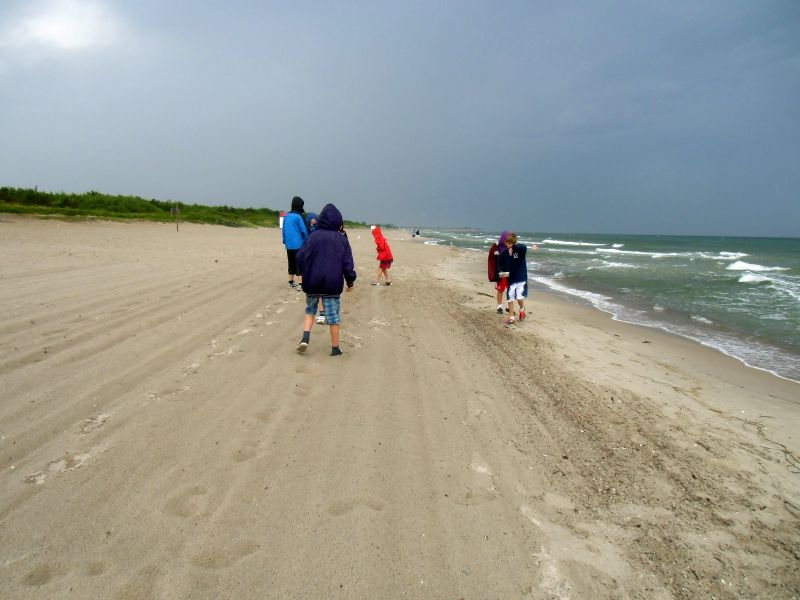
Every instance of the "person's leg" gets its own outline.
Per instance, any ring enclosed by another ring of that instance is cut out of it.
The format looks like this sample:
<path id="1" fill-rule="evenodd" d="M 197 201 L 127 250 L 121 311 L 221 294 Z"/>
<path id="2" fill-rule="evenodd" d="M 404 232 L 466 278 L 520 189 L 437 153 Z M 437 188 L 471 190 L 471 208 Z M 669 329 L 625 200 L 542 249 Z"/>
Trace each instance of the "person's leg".
<path id="1" fill-rule="evenodd" d="M 326 298 L 325 301 L 326 314 L 330 324 L 331 348 L 331 356 L 338 356 L 343 353 L 339 347 L 340 339 L 340 298 Z"/>
<path id="2" fill-rule="evenodd" d="M 382 270 L 379 266 L 376 273 L 376 274 L 374 283 L 371 285 L 378 285 L 380 280 L 381 272 L 382 274 Z"/>
<path id="3" fill-rule="evenodd" d="M 519 314 L 520 320 L 524 320 L 526 316 L 524 305 L 524 298 L 520 298 L 518 299 L 519 309 Z"/>
<path id="4" fill-rule="evenodd" d="M 293 287 L 294 283 L 294 276 L 296 269 L 296 259 L 295 261 L 296 254 L 296 250 L 287 250 L 288 276 L 288 284 Z"/>
<path id="5" fill-rule="evenodd" d="M 515 294 L 516 290 L 515 287 L 510 285 L 507 290 L 507 298 L 508 302 L 507 305 L 509 316 L 506 320 L 507 324 L 514 322 L 514 306 Z"/>
<path id="6" fill-rule="evenodd" d="M 385 268 L 387 269 L 383 269 L 383 272 L 386 283 L 386 285 L 391 285 L 391 278 L 389 272 L 389 268 Z"/>
<path id="7" fill-rule="evenodd" d="M 319 298 L 315 296 L 306 296 L 306 305 L 304 319 L 304 328 L 301 340 L 297 347 L 297 352 L 305 352 L 310 342 L 310 333 L 314 323 L 314 317 L 316 313 Z"/>
<path id="8" fill-rule="evenodd" d="M 316 323 L 321 324 L 326 324 L 325 317 L 325 313 L 324 304 L 321 297 L 318 304 L 319 315 L 316 319 Z"/>

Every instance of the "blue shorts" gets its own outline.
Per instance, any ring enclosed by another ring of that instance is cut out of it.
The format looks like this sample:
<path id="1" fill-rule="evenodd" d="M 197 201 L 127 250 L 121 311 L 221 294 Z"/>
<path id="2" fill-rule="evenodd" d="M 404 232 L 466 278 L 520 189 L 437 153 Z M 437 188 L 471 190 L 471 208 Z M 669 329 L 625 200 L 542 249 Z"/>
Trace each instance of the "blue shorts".
<path id="1" fill-rule="evenodd" d="M 305 314 L 312 315 L 316 315 L 319 301 L 322 301 L 326 324 L 333 325 L 338 325 L 340 322 L 340 297 L 324 297 L 313 295 L 307 295 L 307 302 L 305 310 Z"/>

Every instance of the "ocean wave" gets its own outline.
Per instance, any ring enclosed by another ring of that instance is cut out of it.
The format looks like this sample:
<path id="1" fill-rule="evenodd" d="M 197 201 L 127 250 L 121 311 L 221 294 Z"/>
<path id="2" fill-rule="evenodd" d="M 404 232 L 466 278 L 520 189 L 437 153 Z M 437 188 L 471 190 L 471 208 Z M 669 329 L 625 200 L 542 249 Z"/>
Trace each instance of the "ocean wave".
<path id="1" fill-rule="evenodd" d="M 714 322 L 704 317 L 697 315 L 691 315 L 691 319 L 698 322 L 710 325 Z"/>
<path id="2" fill-rule="evenodd" d="M 632 269 L 638 269 L 643 267 L 640 265 L 636 265 L 628 263 L 623 263 L 607 261 L 600 261 L 604 264 L 597 266 L 592 266 L 588 267 L 588 270 L 597 269 L 611 269 L 615 268 Z"/>
<path id="3" fill-rule="evenodd" d="M 547 244 L 569 246 L 580 246 L 597 247 L 606 246 L 606 243 L 596 243 L 578 242 L 572 241 L 556 240 L 547 238 L 541 241 L 542 244 Z"/>
<path id="4" fill-rule="evenodd" d="M 737 282 L 744 283 L 755 283 L 772 282 L 771 278 L 762 275 L 758 275 L 748 271 L 740 276 Z"/>
<path id="5" fill-rule="evenodd" d="M 747 271 L 764 272 L 786 271 L 791 269 L 784 267 L 771 267 L 755 264 L 748 263 L 741 261 L 737 261 L 725 267 L 729 270 Z"/>
<path id="6" fill-rule="evenodd" d="M 597 255 L 599 251 L 593 250 L 585 250 L 569 248 L 570 249 L 562 248 L 542 248 L 549 253 L 575 254 L 584 255 Z"/>

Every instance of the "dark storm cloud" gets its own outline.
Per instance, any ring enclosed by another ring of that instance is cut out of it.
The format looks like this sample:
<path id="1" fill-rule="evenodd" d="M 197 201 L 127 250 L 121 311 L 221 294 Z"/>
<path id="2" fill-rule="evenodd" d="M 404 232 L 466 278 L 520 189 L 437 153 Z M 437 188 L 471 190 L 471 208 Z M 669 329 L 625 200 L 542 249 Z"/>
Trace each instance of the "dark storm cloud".
<path id="1" fill-rule="evenodd" d="M 335 201 L 348 218 L 387 223 L 569 231 L 800 235 L 798 155 L 800 78 L 800 5 L 794 2 L 437 3 L 291 4 L 132 3 L 71 1 L 5 3 L 0 10 L 0 128 L 0 184 L 70 191 L 98 190 L 194 202 L 282 208 L 298 193 L 313 207 Z"/>

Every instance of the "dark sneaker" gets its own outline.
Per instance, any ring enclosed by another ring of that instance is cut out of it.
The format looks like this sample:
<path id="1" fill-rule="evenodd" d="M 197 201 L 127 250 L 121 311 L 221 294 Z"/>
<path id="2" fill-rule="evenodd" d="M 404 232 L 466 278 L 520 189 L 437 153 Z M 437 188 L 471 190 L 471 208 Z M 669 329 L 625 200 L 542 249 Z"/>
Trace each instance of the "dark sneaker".
<path id="1" fill-rule="evenodd" d="M 342 355 L 342 353 L 341 349 L 337 346 L 336 347 L 332 347 L 331 354 L 329 355 L 334 356 L 338 356 Z"/>
<path id="2" fill-rule="evenodd" d="M 377 286 L 378 284 L 378 282 L 373 282 L 369 285 L 373 286 Z"/>
<path id="3" fill-rule="evenodd" d="M 390 286 L 393 284 L 391 283 L 393 282 L 389 281 L 385 283 L 386 286 Z"/>
<path id="4" fill-rule="evenodd" d="M 297 284 L 293 281 L 289 281 L 288 284 L 289 287 L 292 288 L 296 288 L 297 286 Z"/>
<path id="5" fill-rule="evenodd" d="M 497 313 L 502 315 L 503 313 L 503 309 L 502 307 L 498 307 L 496 311 Z"/>
<path id="6" fill-rule="evenodd" d="M 296 348 L 299 353 L 304 353 L 309 345 L 310 339 L 310 333 L 305 331 L 304 332 L 301 341 Z"/>

